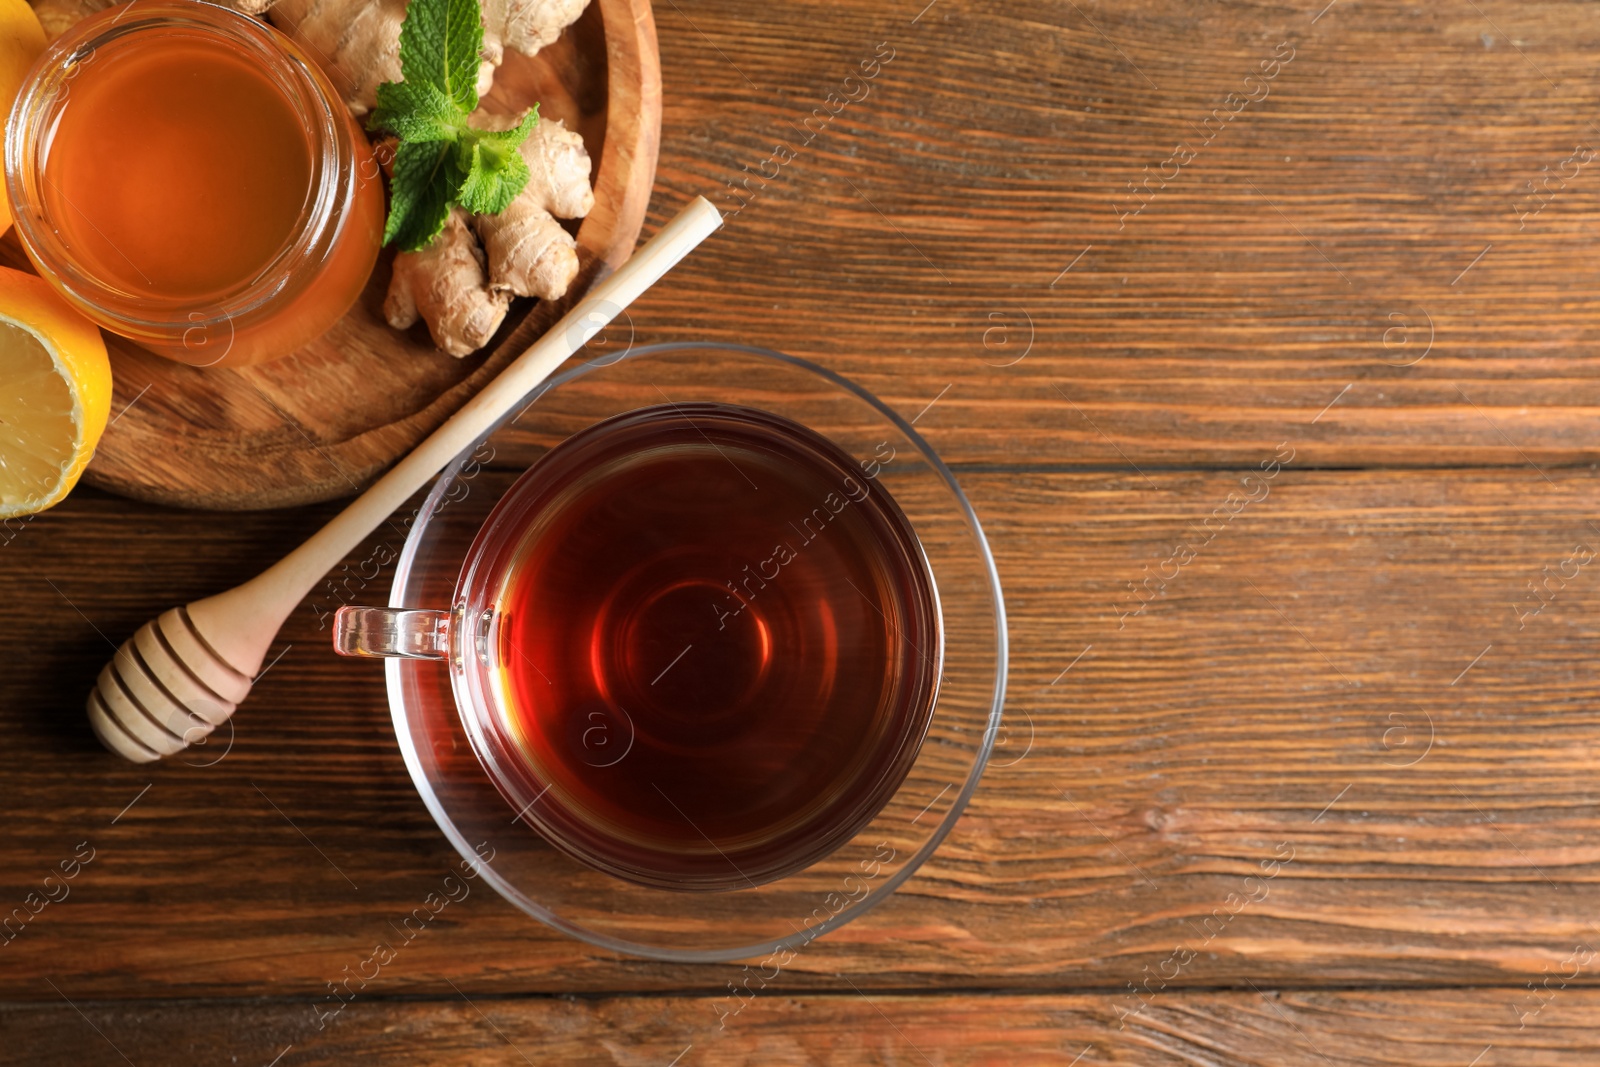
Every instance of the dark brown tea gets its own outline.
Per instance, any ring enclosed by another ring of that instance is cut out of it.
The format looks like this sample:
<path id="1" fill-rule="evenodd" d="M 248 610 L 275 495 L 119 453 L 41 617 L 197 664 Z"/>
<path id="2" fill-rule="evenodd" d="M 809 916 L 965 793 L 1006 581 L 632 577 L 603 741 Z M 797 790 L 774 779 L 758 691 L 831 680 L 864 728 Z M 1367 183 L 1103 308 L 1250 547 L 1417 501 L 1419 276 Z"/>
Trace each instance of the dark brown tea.
<path id="1" fill-rule="evenodd" d="M 904 514 L 866 466 L 814 432 L 769 413 L 727 405 L 688 404 L 646 408 L 597 424 L 554 449 L 512 488 L 480 535 L 475 572 L 495 591 L 485 650 L 504 740 L 521 758 L 500 789 L 552 843 L 591 865 L 639 883 L 679 889 L 735 889 L 771 881 L 820 859 L 864 827 L 898 790 L 926 733 L 938 685 L 942 646 L 937 595 L 922 549 Z"/>

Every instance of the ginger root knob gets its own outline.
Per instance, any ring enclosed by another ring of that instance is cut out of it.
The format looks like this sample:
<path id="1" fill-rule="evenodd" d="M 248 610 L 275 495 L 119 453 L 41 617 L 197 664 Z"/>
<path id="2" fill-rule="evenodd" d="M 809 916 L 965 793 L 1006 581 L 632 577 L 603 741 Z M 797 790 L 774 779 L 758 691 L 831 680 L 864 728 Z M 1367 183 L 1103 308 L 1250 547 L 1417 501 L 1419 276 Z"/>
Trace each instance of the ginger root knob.
<path id="1" fill-rule="evenodd" d="M 483 19 L 485 27 L 484 54 L 494 66 L 500 66 L 505 49 L 531 56 L 557 39 L 564 28 L 576 20 L 587 6 L 588 0 L 482 0 Z"/>
<path id="2" fill-rule="evenodd" d="M 478 215 L 472 220 L 486 252 L 491 290 L 555 300 L 564 295 L 579 269 L 575 239 L 555 220 L 585 217 L 595 205 L 590 180 L 591 162 L 580 136 L 558 120 L 541 120 L 519 149 L 531 172 L 526 186 L 505 210 L 496 215 Z"/>
<path id="3" fill-rule="evenodd" d="M 384 305 L 385 318 L 395 329 L 408 329 L 421 317 L 426 321 L 435 344 L 454 357 L 463 357 L 487 344 L 507 314 L 512 294 L 488 288 L 482 250 L 467 223 L 467 214 L 459 208 L 453 210 L 442 232 L 422 251 L 400 253 L 394 261 L 392 277 Z"/>

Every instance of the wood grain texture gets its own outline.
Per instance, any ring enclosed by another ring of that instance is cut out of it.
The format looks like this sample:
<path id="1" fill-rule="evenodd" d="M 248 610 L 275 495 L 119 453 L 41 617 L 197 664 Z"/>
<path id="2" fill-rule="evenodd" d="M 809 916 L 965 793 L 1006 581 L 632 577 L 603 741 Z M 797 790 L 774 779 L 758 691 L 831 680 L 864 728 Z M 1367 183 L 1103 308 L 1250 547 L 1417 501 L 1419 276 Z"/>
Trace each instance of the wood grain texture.
<path id="1" fill-rule="evenodd" d="M 1585 165 L 1536 216 L 1519 219 L 1526 183 L 1560 172 L 1576 145 L 1600 147 L 1586 116 L 1600 23 L 1587 3 L 1416 5 L 1389 0 L 1309 4 L 942 0 L 911 24 L 926 3 L 855 5 L 813 0 L 758 11 L 732 0 L 692 12 L 714 49 L 671 9 L 660 10 L 669 86 L 660 213 L 688 193 L 720 188 L 725 208 L 741 202 L 726 185 L 760 169 L 780 142 L 798 153 L 684 270 L 684 282 L 633 313 L 663 335 L 761 342 L 824 362 L 914 414 L 951 385 L 920 427 L 949 459 L 987 463 L 1250 465 L 1291 427 L 1304 428 L 1306 462 L 1322 466 L 1592 463 L 1600 384 L 1590 351 L 1600 332 L 1600 261 L 1590 251 L 1600 211 L 1600 171 Z M 1285 40 L 1295 59 L 1206 146 L 1195 130 Z M 797 129 L 882 41 L 896 56 L 809 144 Z M 1135 217 L 1120 221 L 1115 208 L 1185 140 L 1197 156 Z"/>
<path id="2" fill-rule="evenodd" d="M 886 397 L 953 462 L 990 535 L 1008 598 L 1014 659 L 1005 738 L 963 821 L 932 862 L 882 909 L 814 944 L 770 981 L 738 966 L 669 966 L 601 953 L 545 930 L 484 890 L 449 910 L 322 1033 L 312 1006 L 442 879 L 453 855 L 412 790 L 391 736 L 380 673 L 327 655 L 326 587 L 295 614 L 224 755 L 145 773 L 100 754 L 82 721 L 81 697 L 115 641 L 158 609 L 224 588 L 321 525 L 332 506 L 238 515 L 179 513 L 81 490 L 58 510 L 0 534 L 0 580 L 15 659 L 0 679 L 7 840 L 0 847 L 0 916 L 87 839 L 97 857 L 0 952 L 1 1053 L 32 1062 L 120 1061 L 60 998 L 65 993 L 140 1063 L 199 1061 L 318 1063 L 365 1056 L 400 1062 L 520 1062 L 485 1017 L 537 1061 L 662 1064 L 769 1062 L 925 1062 L 882 1023 L 880 1009 L 936 1063 L 1092 1062 L 1472 1064 L 1594 1063 L 1595 961 L 1560 979 L 1600 936 L 1596 679 L 1600 500 L 1596 448 L 1594 171 L 1587 167 L 1532 219 L 1518 220 L 1518 190 L 1595 136 L 1583 119 L 1599 25 L 1590 4 L 1439 6 L 1342 0 L 1321 14 L 1277 4 L 915 2 L 903 6 L 715 1 L 658 8 L 667 95 L 654 222 L 803 139 L 805 119 L 886 41 L 896 55 L 707 245 L 637 304 L 604 344 L 705 337 L 765 344 L 816 359 Z M 1112 201 L 1290 38 L 1296 59 L 1121 231 Z M 379 600 L 387 591 L 386 532 L 351 557 L 338 589 Z M 757 990 L 722 1045 L 711 1041 L 732 982 Z M 1569 984 L 1520 1031 L 1532 984 Z M 1435 345 L 1412 360 L 1431 315 Z"/>
<path id="3" fill-rule="evenodd" d="M 280 1067 L 315 1067 L 360 1061 L 433 1067 L 556 1063 L 595 1067 L 658 1067 L 671 1063 L 732 1067 L 839 1065 L 1095 1065 L 1280 1067 L 1286 1063 L 1370 1067 L 1586 1067 L 1594 1062 L 1600 1018 L 1600 991 L 1564 990 L 1537 1019 L 1519 1027 L 1514 990 L 1284 991 L 1269 989 L 1178 994 L 1122 1025 L 1108 997 L 1095 995 L 837 995 L 770 998 L 718 1030 L 713 1000 L 684 997 L 353 1002 L 320 1030 L 305 1005 L 281 1002 L 106 1004 L 50 1005 L 0 1008 L 0 1027 L 11 1048 L 56 1049 L 61 1062 L 120 1062 L 118 1050 L 141 1067 L 223 1062 L 266 1063 L 278 1054 Z M 0 1063 L 37 1063 L 0 1050 Z"/>
<path id="4" fill-rule="evenodd" d="M 1526 583 L 1600 541 L 1590 472 L 1296 472 L 1289 463 L 1209 541 L 1139 616 L 1117 617 L 1147 565 L 1154 570 L 1242 485 L 1239 473 L 967 473 L 963 480 L 992 539 L 1008 594 L 1014 657 L 1005 742 L 953 836 L 909 885 L 874 913 L 803 952 L 774 984 L 782 992 L 837 988 L 841 972 L 863 988 L 1125 988 L 1186 947 L 1198 953 L 1169 984 L 1518 984 L 1557 966 L 1580 943 L 1595 944 L 1600 867 L 1593 768 L 1600 741 L 1591 658 L 1600 594 L 1592 561 L 1518 629 Z M 232 749 L 196 752 L 155 770 L 124 766 L 97 750 L 82 720 L 81 698 L 113 635 L 244 570 L 320 521 L 321 510 L 221 517 L 131 506 L 91 491 L 24 527 L 1 551 L 0 593 L 29 609 L 31 655 L 0 679 L 0 741 L 8 753 L 8 908 L 85 839 L 99 852 L 62 903 L 50 905 L 6 947 L 0 997 L 48 998 L 47 977 L 85 996 L 320 995 L 442 879 L 454 856 L 415 795 L 392 739 L 380 669 L 330 656 L 322 619 L 337 590 L 319 590 L 282 631 L 283 652 L 236 717 Z M 414 943 L 384 986 L 393 993 L 541 993 L 725 989 L 739 966 L 668 966 L 612 956 L 549 931 L 482 891 Z M 350 592 L 381 597 L 390 531 L 350 558 Z M 137 544 L 142 567 L 129 571 L 112 546 Z"/>
<path id="5" fill-rule="evenodd" d="M 649 0 L 596 0 L 557 42 L 530 59 L 510 51 L 483 106 L 490 111 L 521 111 L 537 100 L 544 118 L 561 120 L 582 134 L 593 161 L 596 207 L 576 228 L 581 271 L 563 301 L 518 300 L 487 349 L 460 361 L 436 350 L 422 323 L 403 334 L 388 327 L 381 312 L 393 255 L 385 252 L 356 306 L 326 334 L 286 359 L 246 368 L 195 368 L 160 358 L 118 338 L 108 338 L 115 376 L 114 411 L 122 413 L 108 429 L 85 479 L 119 493 L 179 506 L 234 509 L 272 507 L 352 495 L 413 447 L 538 337 L 594 282 L 626 260 L 635 246 L 651 191 L 659 142 L 660 72 Z"/>

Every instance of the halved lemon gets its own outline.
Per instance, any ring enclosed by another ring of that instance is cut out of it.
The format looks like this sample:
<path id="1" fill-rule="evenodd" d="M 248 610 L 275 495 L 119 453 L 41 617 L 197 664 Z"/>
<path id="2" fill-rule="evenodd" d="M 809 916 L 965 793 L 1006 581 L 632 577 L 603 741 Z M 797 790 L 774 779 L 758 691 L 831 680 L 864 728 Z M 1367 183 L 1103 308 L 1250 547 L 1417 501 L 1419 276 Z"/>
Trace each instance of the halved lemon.
<path id="1" fill-rule="evenodd" d="M 76 484 L 107 424 L 113 382 L 105 345 L 98 329 L 37 276 L 0 266 L 0 519 L 32 514 L 58 503 Z"/>

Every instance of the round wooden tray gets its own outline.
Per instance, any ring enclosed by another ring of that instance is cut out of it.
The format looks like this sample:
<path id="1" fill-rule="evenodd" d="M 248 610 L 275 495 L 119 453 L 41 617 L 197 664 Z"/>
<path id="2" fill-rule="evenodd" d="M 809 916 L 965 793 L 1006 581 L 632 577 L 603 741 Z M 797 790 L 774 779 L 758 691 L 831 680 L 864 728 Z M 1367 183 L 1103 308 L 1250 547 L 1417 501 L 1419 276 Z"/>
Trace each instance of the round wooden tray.
<path id="1" fill-rule="evenodd" d="M 484 106 L 505 111 L 539 102 L 542 117 L 561 120 L 581 133 L 595 166 L 595 207 L 576 232 L 582 270 L 564 301 L 517 300 L 498 334 L 485 349 L 461 361 L 435 350 L 422 324 L 403 334 L 388 327 L 381 314 L 393 255 L 386 251 L 356 306 L 325 335 L 290 357 L 262 365 L 235 369 L 198 369 L 161 359 L 120 338 L 107 337 L 115 378 L 112 420 L 85 475 L 86 482 L 122 495 L 183 507 L 236 510 L 270 508 L 335 498 L 357 492 L 421 440 L 541 334 L 594 282 L 627 260 L 639 234 L 654 181 L 661 112 L 659 60 L 650 0 L 595 0 L 554 45 L 529 58 L 508 52 Z"/>

